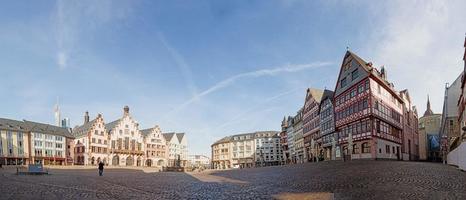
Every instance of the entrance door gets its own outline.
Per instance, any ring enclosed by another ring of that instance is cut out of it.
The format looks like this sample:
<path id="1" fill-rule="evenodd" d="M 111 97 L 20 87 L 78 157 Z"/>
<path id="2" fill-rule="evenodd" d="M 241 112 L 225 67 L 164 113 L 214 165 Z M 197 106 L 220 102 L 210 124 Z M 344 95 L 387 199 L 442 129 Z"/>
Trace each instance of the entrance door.
<path id="1" fill-rule="evenodd" d="M 408 152 L 409 160 L 412 160 L 411 153 L 411 142 L 412 141 L 408 140 Z"/>
<path id="2" fill-rule="evenodd" d="M 119 156 L 115 155 L 112 160 L 112 166 L 118 166 L 119 164 Z"/>
<path id="3" fill-rule="evenodd" d="M 396 156 L 397 154 L 397 160 L 400 160 L 400 147 L 397 147 Z"/>
<path id="4" fill-rule="evenodd" d="M 133 160 L 132 156 L 128 156 L 126 159 L 126 166 L 133 166 Z"/>

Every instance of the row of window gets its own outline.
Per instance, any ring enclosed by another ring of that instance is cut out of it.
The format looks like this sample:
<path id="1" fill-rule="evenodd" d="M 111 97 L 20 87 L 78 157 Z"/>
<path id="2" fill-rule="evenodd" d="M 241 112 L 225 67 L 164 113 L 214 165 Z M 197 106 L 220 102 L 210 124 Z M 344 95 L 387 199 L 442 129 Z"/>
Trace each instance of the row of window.
<path id="1" fill-rule="evenodd" d="M 370 153 L 370 146 L 369 142 L 365 142 L 360 145 L 358 144 L 353 144 L 352 153 L 353 154 L 366 153 Z M 342 147 L 344 148 L 344 152 L 346 153 L 348 152 L 347 147 L 347 146 Z"/>
<path id="2" fill-rule="evenodd" d="M 368 99 L 366 98 L 362 99 L 362 100 L 355 102 L 342 110 L 341 110 L 336 113 L 336 119 L 337 121 L 345 118 L 359 112 L 364 110 L 368 108 Z"/>
<path id="3" fill-rule="evenodd" d="M 320 116 L 321 119 L 324 119 L 333 115 L 333 111 L 332 107 L 329 107 L 325 109 L 326 110 L 321 111 Z"/>
<path id="4" fill-rule="evenodd" d="M 387 123 L 380 120 L 376 119 L 376 132 L 379 133 L 387 134 L 388 135 L 392 135 L 398 138 L 400 138 L 401 132 L 401 130 L 396 128 L 392 126 Z"/>
<path id="5" fill-rule="evenodd" d="M 338 106 L 348 101 L 359 94 L 365 93 L 366 91 L 370 89 L 369 83 L 369 79 L 366 80 L 358 84 L 359 85 L 351 90 L 346 91 L 346 92 L 335 99 L 335 106 Z"/>
<path id="6" fill-rule="evenodd" d="M 59 150 L 55 150 L 55 151 L 47 149 L 45 151 L 42 149 L 35 149 L 34 152 L 35 152 L 35 156 L 40 157 L 44 156 L 47 157 L 63 157 L 63 151 Z M 43 154 L 44 153 L 46 154 Z"/>
<path id="7" fill-rule="evenodd" d="M 91 152 L 94 153 L 107 153 L 107 148 L 99 147 L 91 146 Z"/>
<path id="8" fill-rule="evenodd" d="M 92 143 L 96 143 L 97 140 L 97 144 L 102 144 L 102 142 L 103 140 L 103 144 L 106 145 L 107 145 L 107 140 L 103 139 L 105 140 L 97 139 L 96 141 L 96 138 L 92 138 Z"/>
<path id="9" fill-rule="evenodd" d="M 353 135 L 362 133 L 371 132 L 371 120 L 367 119 L 368 120 L 359 121 L 351 124 L 341 129 L 340 133 L 339 131 L 339 136 L 340 138 L 347 137 L 349 134 L 350 133 Z"/>
<path id="10" fill-rule="evenodd" d="M 59 141 L 63 141 L 63 137 L 61 136 L 57 136 L 46 134 L 38 133 L 34 133 L 34 138 L 37 139 L 42 139 L 44 135 L 46 141 L 47 140 L 52 140 Z M 22 135 L 21 133 L 21 137 L 22 139 Z"/>
<path id="11" fill-rule="evenodd" d="M 387 119 L 391 118 L 396 121 L 396 122 L 401 123 L 401 114 L 400 114 L 392 108 L 383 104 L 382 102 L 376 101 L 374 107 L 375 110 L 378 111 L 379 111 L 378 114 Z"/>

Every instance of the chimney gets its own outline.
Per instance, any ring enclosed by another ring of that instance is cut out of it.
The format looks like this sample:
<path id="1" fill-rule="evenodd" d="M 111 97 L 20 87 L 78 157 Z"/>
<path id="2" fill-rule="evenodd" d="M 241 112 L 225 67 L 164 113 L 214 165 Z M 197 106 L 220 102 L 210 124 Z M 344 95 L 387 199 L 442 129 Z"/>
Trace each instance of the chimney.
<path id="1" fill-rule="evenodd" d="M 124 115 L 128 115 L 129 113 L 129 107 L 126 105 L 124 108 Z"/>
<path id="2" fill-rule="evenodd" d="M 387 78 L 387 76 L 386 71 L 384 66 L 382 66 L 381 69 L 381 76 L 385 81 Z"/>
<path id="3" fill-rule="evenodd" d="M 89 114 L 87 110 L 85 113 L 84 120 L 84 124 L 88 123 L 89 121 Z"/>

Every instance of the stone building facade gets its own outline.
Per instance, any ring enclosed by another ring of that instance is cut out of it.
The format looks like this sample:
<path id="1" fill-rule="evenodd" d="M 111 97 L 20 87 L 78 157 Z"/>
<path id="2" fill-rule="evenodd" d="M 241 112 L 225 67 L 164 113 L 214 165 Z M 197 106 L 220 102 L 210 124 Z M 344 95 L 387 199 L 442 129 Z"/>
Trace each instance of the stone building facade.
<path id="1" fill-rule="evenodd" d="M 21 121 L 0 118 L 0 163 L 7 165 L 43 164 L 48 165 L 64 165 L 68 164 L 67 159 L 67 155 L 69 155 L 67 141 L 74 139 L 69 130 L 66 128 L 35 122 L 25 120 Z"/>
<path id="2" fill-rule="evenodd" d="M 303 114 L 303 108 L 301 108 L 294 117 L 293 120 L 293 128 L 294 134 L 293 132 L 294 138 L 294 150 L 296 163 L 301 163 L 305 162 L 305 152 L 304 145 L 303 128 L 303 124 L 302 120 Z"/>
<path id="3" fill-rule="evenodd" d="M 416 108 L 412 103 L 411 98 L 407 89 L 406 89 L 402 91 L 401 90 L 399 95 L 403 100 L 403 121 L 402 144 L 401 150 L 402 154 L 402 160 L 419 160 L 419 137 L 418 120 L 418 116 Z"/>
<path id="4" fill-rule="evenodd" d="M 431 110 L 429 98 L 427 101 L 427 108 L 423 116 L 419 120 L 419 159 L 422 160 L 437 161 L 441 161 L 440 146 L 440 135 L 441 118 L 442 114 L 436 114 Z"/>
<path id="5" fill-rule="evenodd" d="M 109 136 L 106 130 L 104 120 L 101 114 L 98 114 L 96 118 L 89 122 L 89 114 L 90 113 L 86 112 L 84 118 L 83 125 L 75 127 L 72 132 L 75 138 L 74 143 L 74 164 L 79 165 L 97 165 L 102 161 L 105 165 L 109 164 L 109 140 Z"/>
<path id="6" fill-rule="evenodd" d="M 109 164 L 113 166 L 142 166 L 145 162 L 144 143 L 143 138 L 139 130 L 139 125 L 132 117 L 129 112 L 129 107 L 125 105 L 123 115 L 120 119 L 116 120 L 105 125 L 105 129 L 106 129 L 109 135 L 110 146 L 109 151 Z"/>
<path id="7" fill-rule="evenodd" d="M 152 166 L 163 167 L 167 166 L 168 162 L 168 156 L 166 155 L 168 151 L 167 143 L 164 136 L 163 136 L 159 126 L 155 126 L 154 128 L 145 129 L 140 131 L 142 134 L 144 138 L 145 150 L 145 166 L 152 167 Z"/>
<path id="8" fill-rule="evenodd" d="M 280 144 L 280 132 L 274 131 L 259 131 L 259 132 L 240 134 L 225 137 L 212 144 L 212 168 L 215 169 L 243 168 L 247 168 L 263 166 L 281 165 L 284 162 L 283 151 Z"/>
<path id="9" fill-rule="evenodd" d="M 281 129 L 282 129 L 280 133 L 280 143 L 282 148 L 283 154 L 284 160 L 283 158 L 282 164 L 287 164 L 291 162 L 291 161 L 289 153 L 288 143 L 287 134 L 287 129 L 288 125 L 287 122 L 286 117 L 284 117 L 281 124 Z"/>
<path id="10" fill-rule="evenodd" d="M 287 138 L 288 152 L 289 156 L 288 158 L 290 163 L 296 163 L 296 157 L 295 144 L 295 140 L 294 133 L 295 135 L 294 129 L 294 125 L 293 127 L 294 122 L 294 118 L 292 116 L 288 116 L 286 124 L 286 132 Z"/>

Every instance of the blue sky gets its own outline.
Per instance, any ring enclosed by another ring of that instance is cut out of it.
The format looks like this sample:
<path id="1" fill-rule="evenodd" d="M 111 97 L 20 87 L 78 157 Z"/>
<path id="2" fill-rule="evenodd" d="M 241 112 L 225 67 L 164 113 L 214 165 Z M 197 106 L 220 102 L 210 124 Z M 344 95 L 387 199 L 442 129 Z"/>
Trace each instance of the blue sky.
<path id="1" fill-rule="evenodd" d="M 145 129 L 159 124 L 163 131 L 187 132 L 190 152 L 210 155 L 210 144 L 226 135 L 259 130 L 280 130 L 280 123 L 284 115 L 294 115 L 303 103 L 306 87 L 328 88 L 333 90 L 341 61 L 347 47 L 367 61 L 372 61 L 377 66 L 385 65 L 389 78 L 399 90 L 408 88 L 421 115 L 425 109 L 426 94 L 430 94 L 434 112 L 441 112 L 444 84 L 452 81 L 461 73 L 463 46 L 466 29 L 466 3 L 460 0 L 446 1 L 393 1 L 387 2 L 355 1 L 146 1 L 18 1 L 3 3 L 0 7 L 0 91 L 3 96 L 0 108 L 2 117 L 53 123 L 53 107 L 58 96 L 63 116 L 70 117 L 73 126 L 82 123 L 84 111 L 88 110 L 92 118 L 101 112 L 108 123 L 121 116 L 123 106 L 128 105 L 133 116 Z"/>

